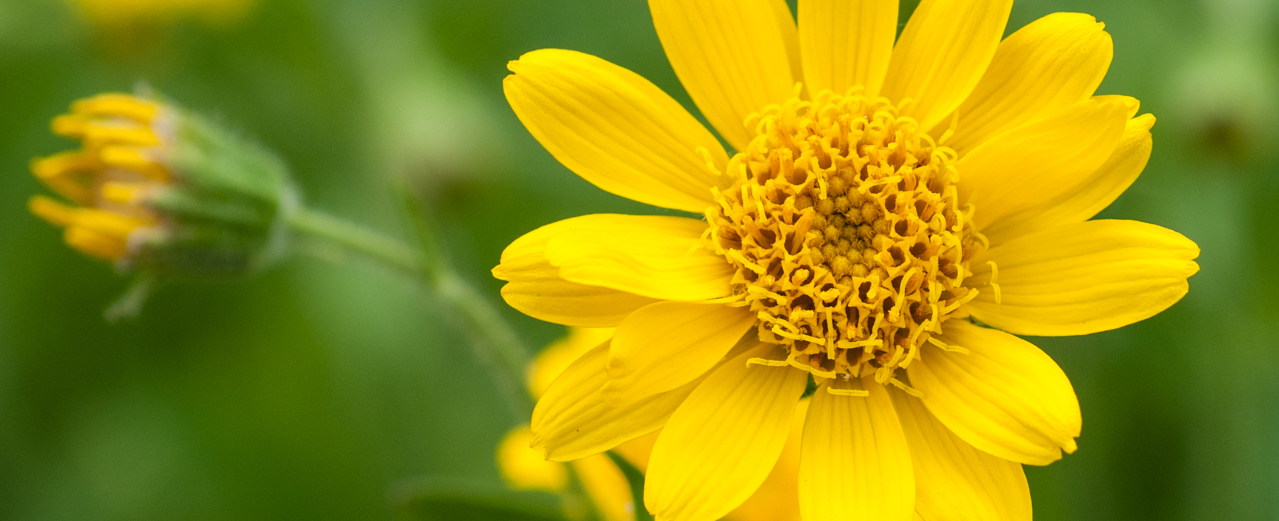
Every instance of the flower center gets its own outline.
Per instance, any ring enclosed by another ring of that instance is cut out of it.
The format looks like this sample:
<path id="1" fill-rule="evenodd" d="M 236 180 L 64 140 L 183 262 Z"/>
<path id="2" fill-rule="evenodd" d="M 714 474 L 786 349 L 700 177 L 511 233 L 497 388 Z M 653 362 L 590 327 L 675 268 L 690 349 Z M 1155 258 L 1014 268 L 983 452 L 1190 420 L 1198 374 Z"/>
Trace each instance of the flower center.
<path id="1" fill-rule="evenodd" d="M 963 286 L 968 261 L 986 245 L 985 238 L 972 229 L 972 205 L 960 207 L 957 191 L 956 152 L 938 144 L 885 99 L 861 96 L 855 90 L 844 96 L 825 93 L 813 102 L 796 99 L 768 108 L 747 121 L 759 131 L 755 140 L 730 160 L 726 173 L 736 180 L 731 189 L 716 193 L 718 204 L 707 211 L 712 244 L 737 270 L 732 282 L 737 305 L 748 306 L 759 316 L 758 331 L 761 340 L 783 346 L 788 350 L 788 363 L 822 377 L 859 377 L 872 373 L 880 384 L 893 380 L 895 369 L 909 365 L 925 342 L 946 346 L 930 336 L 978 292 Z"/>

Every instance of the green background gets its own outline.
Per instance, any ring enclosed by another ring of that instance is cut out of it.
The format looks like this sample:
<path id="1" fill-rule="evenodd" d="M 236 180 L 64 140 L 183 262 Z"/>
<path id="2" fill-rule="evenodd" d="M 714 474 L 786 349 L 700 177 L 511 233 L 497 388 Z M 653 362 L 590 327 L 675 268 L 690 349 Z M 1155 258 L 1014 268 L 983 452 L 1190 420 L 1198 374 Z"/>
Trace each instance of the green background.
<path id="1" fill-rule="evenodd" d="M 502 402 L 489 370 L 475 360 L 467 332 L 414 281 L 354 258 L 297 256 L 249 280 L 187 283 L 164 288 L 137 320 L 109 326 L 101 315 L 128 280 L 62 246 L 59 231 L 26 213 L 26 199 L 43 190 L 27 171 L 28 160 L 74 146 L 49 134 L 49 120 L 75 99 L 105 91 L 128 91 L 141 81 L 275 149 L 291 165 L 310 205 L 402 235 L 407 233 L 390 182 L 404 177 L 427 199 L 458 268 L 497 304 L 499 284 L 487 274 L 505 245 L 526 231 L 560 218 L 596 212 L 654 213 L 653 209 L 601 192 L 561 167 L 525 132 L 504 101 L 500 85 L 507 61 L 541 47 L 569 48 L 598 55 L 646 76 L 692 109 L 667 63 L 642 0 L 261 1 L 248 16 L 231 25 L 186 21 L 167 26 L 100 28 L 54 0 L 0 0 L 0 520 L 311 520 L 392 519 L 396 499 L 422 481 L 442 478 L 499 487 L 492 449 L 505 430 L 520 421 Z M 1156 117 L 1155 153 L 1144 175 L 1103 217 L 1143 220 L 1181 231 L 1202 246 L 1201 269 L 1184 301 L 1150 321 L 1084 338 L 1035 339 L 1065 368 L 1078 393 L 1086 420 L 1078 452 L 1047 468 L 1027 468 L 1038 520 L 1279 520 L 1279 266 L 1278 9 L 1271 0 L 1021 0 L 1014 7 L 1009 32 L 1052 11 L 1088 12 L 1107 24 L 1117 46 L 1114 63 L 1100 93 L 1137 96 Z M 563 329 L 518 315 L 501 306 L 532 350 L 562 335 Z"/>

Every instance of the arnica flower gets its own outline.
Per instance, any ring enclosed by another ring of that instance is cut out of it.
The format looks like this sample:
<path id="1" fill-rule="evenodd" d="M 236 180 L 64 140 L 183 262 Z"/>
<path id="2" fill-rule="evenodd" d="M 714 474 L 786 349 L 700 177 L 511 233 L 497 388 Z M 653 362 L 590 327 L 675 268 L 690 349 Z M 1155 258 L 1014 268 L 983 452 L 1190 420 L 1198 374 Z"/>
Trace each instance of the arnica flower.
<path id="1" fill-rule="evenodd" d="M 52 121 L 55 134 L 81 141 L 82 148 L 33 161 L 32 172 L 61 199 L 38 195 L 31 198 L 29 206 L 32 213 L 63 228 L 66 243 L 84 254 L 114 263 L 121 271 L 146 273 L 162 277 L 235 275 L 257 270 L 282 255 L 287 237 L 287 217 L 297 205 L 297 196 L 286 167 L 271 154 L 224 129 L 172 105 L 152 99 L 120 94 L 106 94 L 75 102 L 70 113 Z"/>
<path id="2" fill-rule="evenodd" d="M 568 486 L 570 465 L 602 521 L 627 521 L 635 519 L 635 508 L 630 487 L 624 476 L 608 457 L 599 453 L 567 463 L 547 461 L 543 451 L 529 448 L 534 436 L 525 425 L 512 429 L 503 439 L 498 448 L 497 461 L 503 478 L 512 489 L 562 493 Z M 796 412 L 791 436 L 776 467 L 762 486 L 741 506 L 725 517 L 726 521 L 799 521 L 796 480 L 799 457 L 799 434 L 804 418 L 805 406 L 801 405 Z M 539 398 L 552 383 L 574 360 L 612 337 L 614 329 L 571 328 L 569 336 L 550 345 L 530 364 L 527 377 L 530 393 Z M 656 437 L 655 433 L 619 445 L 612 450 L 642 471 L 646 469 Z"/>
<path id="3" fill-rule="evenodd" d="M 1185 296 L 1199 251 L 1193 241 L 1156 225 L 1120 220 L 1090 220 L 1133 183 L 1150 157 L 1152 118 L 1131 97 L 1094 95 L 1112 60 L 1112 40 L 1092 16 L 1053 13 L 1003 38 L 1012 0 L 923 0 L 897 39 L 897 0 L 800 0 L 797 23 L 782 0 L 649 0 L 657 32 L 680 82 L 733 154 L 678 103 L 642 77 L 601 59 L 570 51 L 541 49 L 512 62 L 504 86 L 509 103 L 528 129 L 562 164 L 607 192 L 703 217 L 586 215 L 545 226 L 513 242 L 494 271 L 508 304 L 535 318 L 575 326 L 618 328 L 611 340 L 573 362 L 539 400 L 531 422 L 534 445 L 556 461 L 588 456 L 660 429 L 647 470 L 645 504 L 660 521 L 711 520 L 730 512 L 760 487 L 784 448 L 794 412 L 810 380 L 816 385 L 803 427 L 798 482 L 800 508 L 804 520 L 1031 519 L 1030 496 L 1020 464 L 1045 465 L 1076 449 L 1083 420 L 1069 379 L 1048 355 L 1015 335 L 1072 336 L 1114 329 L 1154 316 Z"/>

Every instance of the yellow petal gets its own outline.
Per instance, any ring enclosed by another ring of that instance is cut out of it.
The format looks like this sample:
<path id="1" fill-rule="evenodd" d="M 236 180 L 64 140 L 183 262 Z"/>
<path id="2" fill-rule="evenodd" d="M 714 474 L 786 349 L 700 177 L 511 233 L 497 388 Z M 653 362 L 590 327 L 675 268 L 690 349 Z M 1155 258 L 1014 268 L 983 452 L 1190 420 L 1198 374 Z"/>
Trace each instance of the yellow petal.
<path id="1" fill-rule="evenodd" d="M 559 269 L 545 262 L 537 265 L 526 266 L 518 271 L 505 272 L 501 277 L 510 277 L 500 292 L 506 302 L 514 308 L 537 319 L 564 325 L 586 327 L 604 327 L 617 326 L 630 312 L 656 301 L 649 298 L 597 286 L 591 286 L 569 282 L 558 275 Z"/>
<path id="2" fill-rule="evenodd" d="M 1194 260 L 1200 254 L 1197 245 L 1178 233 L 1155 225 L 1135 221 L 1101 220 L 1057 226 L 998 245 L 973 259 L 974 276 L 965 284 L 978 287 L 994 276 L 1000 289 L 998 301 L 992 287 L 986 286 L 967 307 L 975 318 L 993 326 L 1017 334 L 1040 336 L 1065 336 L 1082 335 L 1119 328 L 1152 317 L 1180 300 L 1188 290 L 1187 279 L 1199 270 Z M 995 263 L 996 276 L 989 262 Z"/>
<path id="3" fill-rule="evenodd" d="M 609 379 L 602 389 L 604 400 L 615 405 L 625 405 L 652 395 L 681 387 L 714 367 L 756 322 L 757 318 L 746 308 L 721 305 L 674 302 L 658 302 L 632 313 L 618 328 L 611 347 L 607 367 Z"/>
<path id="4" fill-rule="evenodd" d="M 724 186 L 729 180 L 707 167 L 708 158 L 722 168 L 728 157 L 717 139 L 676 101 L 639 75 L 596 57 L 572 51 L 548 49 L 530 52 L 508 66 L 513 73 L 503 83 L 508 102 L 529 131 L 557 160 L 588 181 L 609 192 L 649 204 L 699 213 L 714 204 L 710 188 Z"/>
<path id="5" fill-rule="evenodd" d="M 591 349 L 611 339 L 615 330 L 611 328 L 587 328 L 573 327 L 565 338 L 555 342 L 543 349 L 528 367 L 526 373 L 530 393 L 536 398 L 540 397 L 555 379 L 570 365 Z"/>
<path id="6" fill-rule="evenodd" d="M 930 413 L 919 399 L 895 389 L 890 389 L 894 405 L 910 450 L 916 485 L 915 509 L 925 521 L 965 519 L 991 521 L 1030 521 L 1032 517 L 1031 495 L 1021 465 L 978 450 L 956 436 Z"/>
<path id="7" fill-rule="evenodd" d="M 605 455 L 599 454 L 576 460 L 571 463 L 581 482 L 583 488 L 600 514 L 601 521 L 631 521 L 635 518 L 633 514 L 635 506 L 629 483 L 618 467 Z"/>
<path id="8" fill-rule="evenodd" d="M 728 143 L 738 150 L 743 150 L 756 133 L 744 125 L 745 118 L 771 104 L 778 104 L 793 96 L 796 80 L 790 60 L 788 42 L 796 31 L 789 10 L 778 8 L 785 0 L 649 0 L 650 9 L 658 35 L 674 70 L 687 91 L 702 113 Z"/>
<path id="9" fill-rule="evenodd" d="M 532 435 L 527 426 L 521 426 L 511 430 L 502 440 L 499 445 L 497 457 L 499 469 L 503 479 L 509 487 L 519 490 L 541 490 L 556 493 L 564 489 L 568 479 L 568 472 L 562 463 L 547 461 L 541 452 L 530 448 Z"/>
<path id="10" fill-rule="evenodd" d="M 792 78 L 798 81 L 804 77 L 802 67 L 799 38 L 794 14 L 786 0 L 773 0 L 769 2 L 773 10 L 773 19 L 779 29 L 787 53 L 788 61 L 790 65 Z"/>
<path id="11" fill-rule="evenodd" d="M 853 387 L 871 392 L 867 397 L 835 395 L 828 392 L 829 383 L 821 385 L 813 396 L 804 430 L 799 478 L 801 514 L 805 521 L 870 520 L 881 521 L 911 521 L 915 508 L 916 488 L 910 452 L 887 389 L 872 381 L 852 382 Z"/>
<path id="12" fill-rule="evenodd" d="M 797 486 L 801 452 L 801 444 L 803 429 L 810 400 L 804 399 L 797 404 L 787 441 L 782 453 L 772 471 L 756 491 L 736 509 L 724 517 L 724 521 L 802 521 L 799 509 L 799 490 Z"/>
<path id="13" fill-rule="evenodd" d="M 93 205 L 95 196 L 91 188 L 95 176 L 92 172 L 101 167 L 95 153 L 82 151 L 60 153 L 46 158 L 32 160 L 31 169 L 36 178 L 60 195 L 80 205 Z"/>
<path id="14" fill-rule="evenodd" d="M 149 224 L 146 219 L 123 215 L 110 211 L 93 208 L 80 208 L 74 212 L 74 222 L 69 226 L 78 227 L 105 237 L 125 243 L 134 230 Z"/>
<path id="15" fill-rule="evenodd" d="M 908 367 L 910 381 L 923 395 L 922 399 L 928 410 L 957 436 L 971 445 L 994 456 L 1024 464 L 1045 465 L 1061 458 L 1061 451 L 1074 452 L 1082 421 L 1077 399 L 1067 376 L 1048 355 L 1030 343 L 998 330 L 983 328 L 960 319 L 944 323 L 942 341 L 968 349 L 966 353 L 942 350 L 928 345 L 923 356 Z"/>
<path id="16" fill-rule="evenodd" d="M 615 220 L 609 229 L 589 228 L 570 229 L 554 236 L 546 244 L 546 257 L 552 265 L 560 268 L 560 274 L 564 279 L 581 284 L 599 286 L 661 300 L 690 301 L 714 299 L 729 295 L 733 268 L 725 259 L 702 247 L 701 235 L 707 230 L 705 221 L 679 217 L 631 216 L 627 218 Z"/>
<path id="17" fill-rule="evenodd" d="M 649 465 L 644 502 L 659 521 L 715 520 L 730 512 L 750 496 L 767 477 L 782 451 L 790 429 L 795 407 L 805 388 L 808 374 L 789 367 L 747 365 L 747 359 L 765 356 L 778 348 L 772 345 L 763 345 L 726 363 L 708 377 L 685 401 L 670 419 L 657 441 Z"/>
<path id="18" fill-rule="evenodd" d="M 1116 200 L 1142 173 L 1150 157 L 1152 149 L 1152 138 L 1150 129 L 1155 122 L 1154 115 L 1147 114 L 1130 120 L 1118 145 L 1106 163 L 1067 191 L 1048 201 L 1008 216 L 986 227 L 982 231 L 993 244 L 999 244 L 1020 236 L 1054 226 L 1082 222 L 1092 218 Z"/>
<path id="19" fill-rule="evenodd" d="M 150 124 L 153 120 L 164 108 L 160 103 L 126 94 L 107 93 L 76 101 L 71 105 L 74 113 L 100 117 L 121 117 L 130 119 L 138 123 Z"/>
<path id="20" fill-rule="evenodd" d="M 63 227 L 73 226 L 77 219 L 78 209 L 67 205 L 59 201 L 43 195 L 33 195 L 28 202 L 28 209 L 34 215 L 56 226 Z"/>
<path id="21" fill-rule="evenodd" d="M 495 277 L 508 282 L 500 291 L 506 302 L 514 308 L 534 318 L 559 324 L 582 327 L 615 327 L 631 312 L 657 301 L 650 298 L 608 288 L 571 282 L 563 278 L 558 267 L 552 265 L 546 257 L 545 251 L 547 242 L 558 234 L 573 230 L 610 230 L 619 225 L 631 222 L 632 216 L 610 215 L 589 215 L 556 222 L 533 231 L 516 240 L 503 252 L 500 264 L 492 270 Z"/>
<path id="22" fill-rule="evenodd" d="M 531 429 L 535 436 L 533 447 L 546 449 L 548 459 L 555 461 L 569 461 L 609 450 L 621 443 L 653 432 L 661 428 L 673 412 L 695 388 L 700 379 L 675 390 L 650 397 L 624 407 L 614 407 L 604 401 L 599 391 L 607 380 L 605 366 L 608 355 L 608 343 L 593 349 L 569 366 L 552 384 L 538 401 L 532 416 Z"/>
<path id="23" fill-rule="evenodd" d="M 1129 98 L 1105 97 L 1083 101 L 1053 115 L 1010 130 L 987 141 L 964 157 L 958 164 L 960 175 L 959 191 L 963 201 L 973 201 L 977 208 L 973 223 L 980 229 L 1006 216 L 1049 201 L 1070 189 L 1101 167 L 1114 151 L 1122 136 L 1128 119 Z"/>
<path id="24" fill-rule="evenodd" d="M 94 229 L 77 226 L 69 226 L 64 232 L 64 241 L 71 247 L 84 254 L 108 261 L 116 261 L 128 253 L 128 245 L 125 239 L 104 234 Z"/>
<path id="25" fill-rule="evenodd" d="M 903 109 L 903 115 L 916 117 L 924 131 L 930 130 L 956 109 L 973 90 L 990 64 L 1005 29 L 1013 0 L 922 0 L 896 43 L 881 94 L 900 106 L 907 99 L 914 100 L 914 104 Z"/>
<path id="26" fill-rule="evenodd" d="M 985 75 L 957 111 L 959 116 L 953 137 L 946 144 L 962 154 L 1002 132 L 1073 105 L 1092 96 L 1108 70 L 1113 56 L 1113 42 L 1100 23 L 1091 15 L 1075 13 L 1056 13 L 1044 17 L 1022 28 L 1001 43 Z"/>
<path id="27" fill-rule="evenodd" d="M 841 95 L 854 86 L 865 86 L 865 95 L 876 96 L 884 82 L 895 38 L 898 18 L 898 0 L 800 0 L 798 21 L 804 78 L 810 92 L 814 95 L 826 89 Z"/>

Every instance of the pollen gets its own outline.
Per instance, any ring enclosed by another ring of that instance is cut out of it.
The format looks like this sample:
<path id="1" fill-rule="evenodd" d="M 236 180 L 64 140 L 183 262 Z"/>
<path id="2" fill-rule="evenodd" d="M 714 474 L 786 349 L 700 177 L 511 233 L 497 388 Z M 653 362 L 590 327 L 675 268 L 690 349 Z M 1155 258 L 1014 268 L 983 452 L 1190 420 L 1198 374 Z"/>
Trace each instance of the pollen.
<path id="1" fill-rule="evenodd" d="M 736 305 L 747 306 L 758 316 L 758 338 L 787 348 L 787 363 L 824 378 L 874 376 L 879 383 L 896 383 L 895 370 L 919 358 L 919 350 L 978 291 L 962 285 L 971 272 L 968 263 L 988 243 L 972 226 L 973 206 L 959 204 L 957 154 L 940 144 L 885 99 L 863 96 L 855 89 L 842 96 L 825 92 L 813 100 L 795 99 L 767 108 L 747 121 L 758 132 L 747 148 L 731 158 L 724 173 L 734 179 L 731 188 L 716 193 L 717 205 L 706 211 L 711 247 L 737 269 L 732 281 Z"/>

